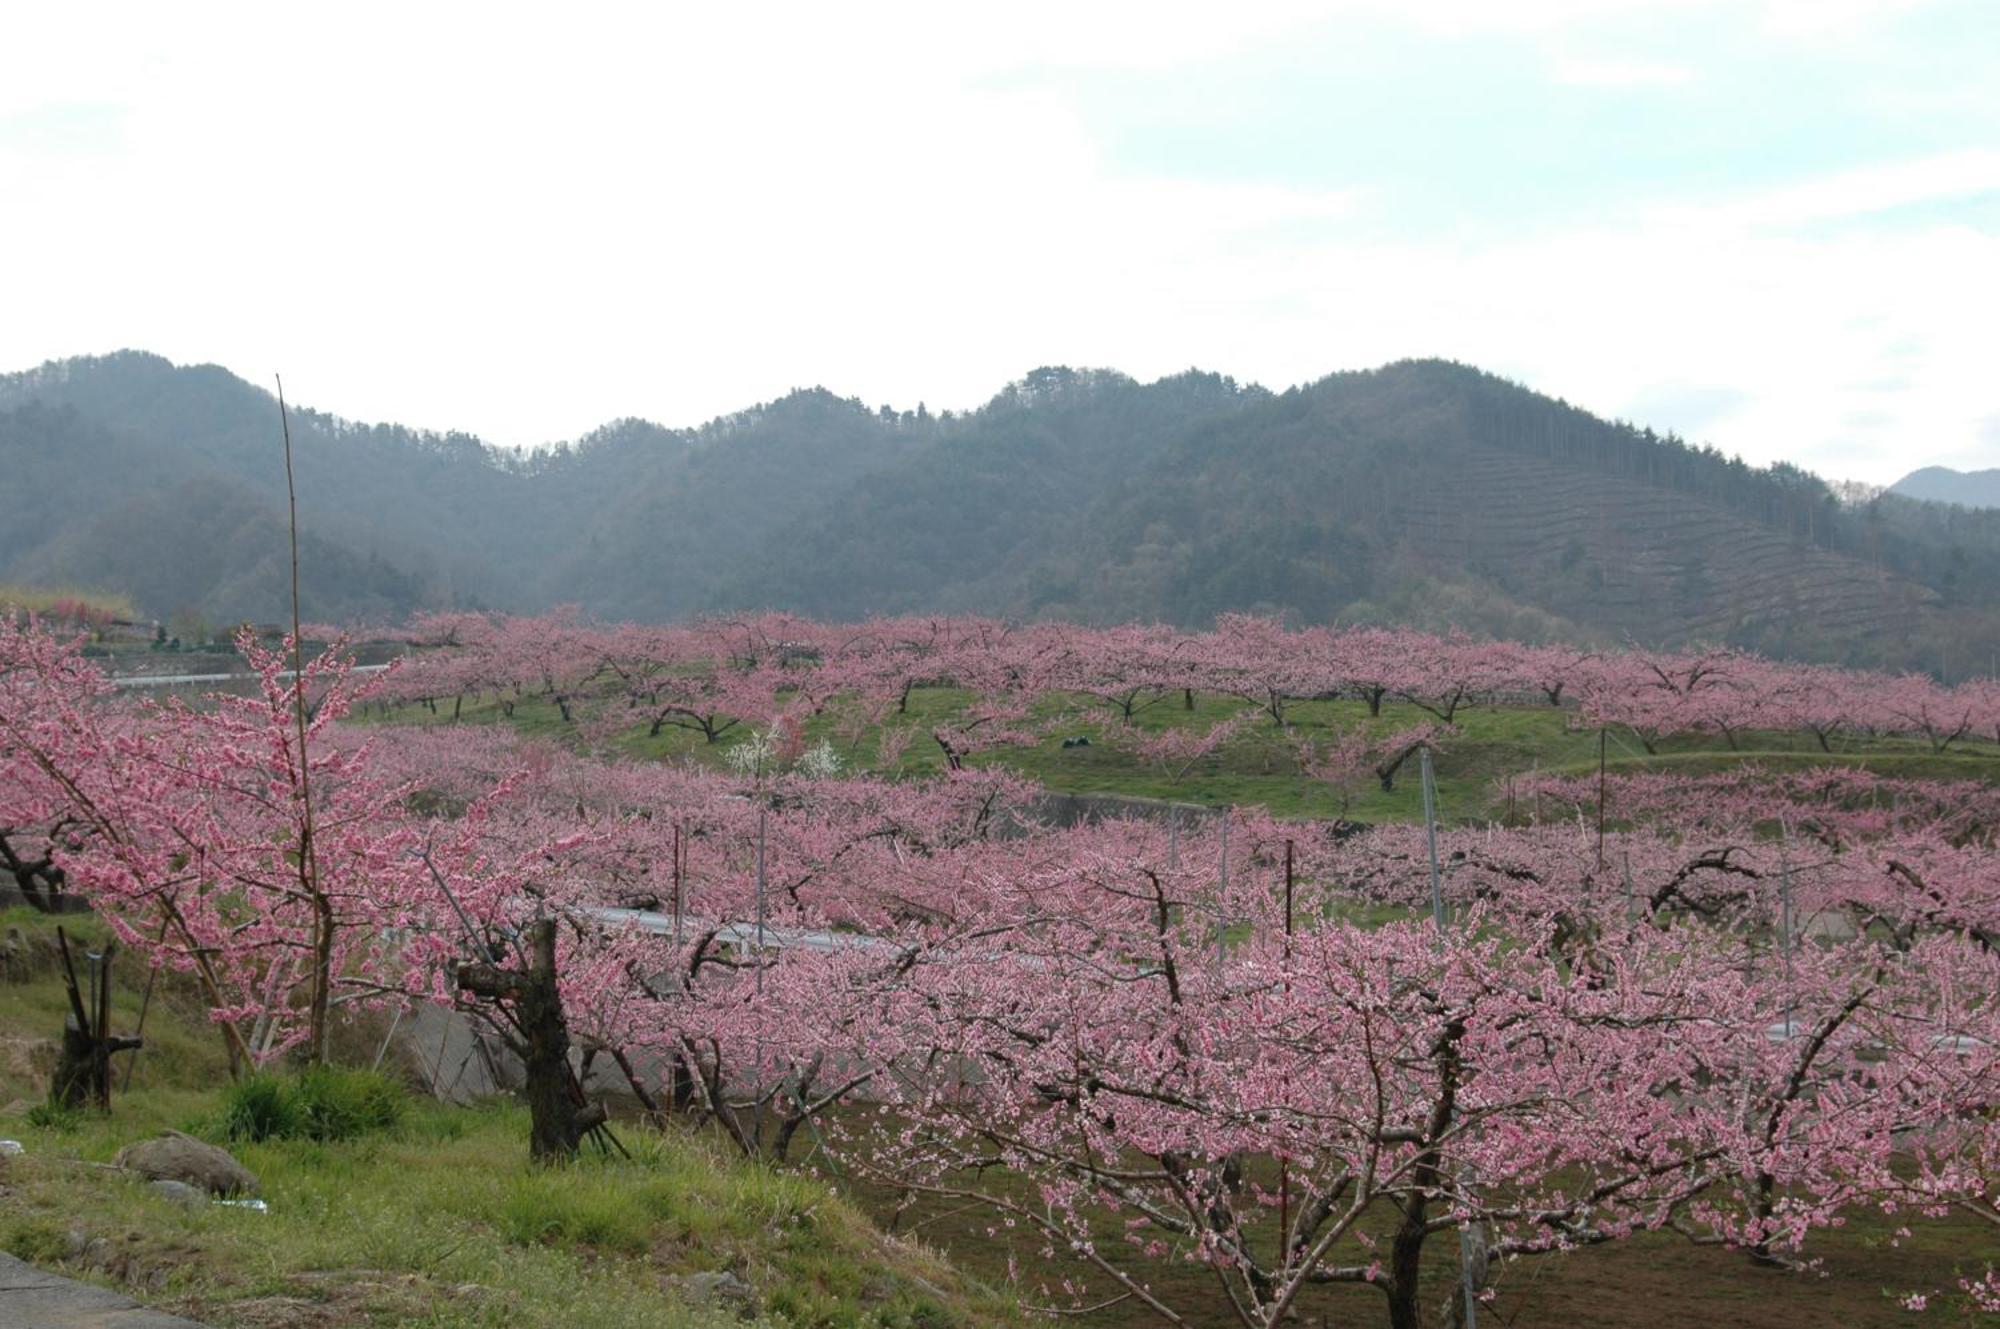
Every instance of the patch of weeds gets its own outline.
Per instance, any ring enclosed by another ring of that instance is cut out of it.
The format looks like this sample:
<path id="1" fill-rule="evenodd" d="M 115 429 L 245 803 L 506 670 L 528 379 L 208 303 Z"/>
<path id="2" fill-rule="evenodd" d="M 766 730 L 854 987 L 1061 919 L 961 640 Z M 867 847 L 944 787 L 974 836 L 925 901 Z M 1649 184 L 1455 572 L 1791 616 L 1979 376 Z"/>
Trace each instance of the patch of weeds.
<path id="1" fill-rule="evenodd" d="M 377 1072 L 313 1066 L 295 1078 L 262 1072 L 225 1090 L 220 1132 L 229 1140 L 253 1142 L 293 1139 L 327 1142 L 344 1141 L 392 1128 L 402 1121 L 407 1107 L 407 1096 L 397 1084 Z"/>
<path id="2" fill-rule="evenodd" d="M 318 1141 L 339 1141 L 390 1129 L 401 1123 L 407 1104 L 406 1094 L 395 1082 L 376 1072 L 321 1066 L 308 1069 L 296 1082 L 294 1093 L 305 1137 Z"/>
<path id="3" fill-rule="evenodd" d="M 646 1251 L 652 1240 L 650 1216 L 614 1178 L 595 1176 L 579 1167 L 521 1177 L 510 1184 L 500 1202 L 494 1222 L 507 1240 L 517 1245 L 573 1246 L 632 1255 Z"/>
<path id="4" fill-rule="evenodd" d="M 224 1092 L 221 1125 L 221 1134 L 233 1141 L 259 1142 L 272 1139 L 289 1139 L 301 1133 L 297 1106 L 287 1080 L 275 1074 L 259 1073 L 227 1087 Z"/>
<path id="5" fill-rule="evenodd" d="M 59 1133 L 73 1133 L 85 1123 L 84 1109 L 51 1101 L 34 1105 L 26 1114 L 27 1123 L 37 1128 Z"/>
<path id="6" fill-rule="evenodd" d="M 69 1248 L 69 1241 L 66 1231 L 50 1222 L 41 1220 L 30 1220 L 13 1229 L 7 1236 L 5 1249 L 12 1255 L 31 1264 L 51 1264 L 65 1257 Z"/>

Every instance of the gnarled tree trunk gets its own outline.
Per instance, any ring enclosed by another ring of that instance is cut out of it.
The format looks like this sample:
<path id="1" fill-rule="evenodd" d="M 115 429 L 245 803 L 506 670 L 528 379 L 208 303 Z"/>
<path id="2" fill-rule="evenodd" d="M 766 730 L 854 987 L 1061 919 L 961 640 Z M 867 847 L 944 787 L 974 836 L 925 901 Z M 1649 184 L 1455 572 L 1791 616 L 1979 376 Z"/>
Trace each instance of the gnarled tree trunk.
<path id="1" fill-rule="evenodd" d="M 583 1136 L 606 1121 L 603 1105 L 586 1103 L 569 1062 L 570 1040 L 557 981 L 554 920 L 536 921 L 528 930 L 528 966 L 525 971 L 507 970 L 486 964 L 461 964 L 456 976 L 459 989 L 496 1000 L 509 1007 L 502 1034 L 525 1067 L 524 1095 L 531 1113 L 530 1157 L 537 1163 L 561 1163 L 573 1160 Z"/>

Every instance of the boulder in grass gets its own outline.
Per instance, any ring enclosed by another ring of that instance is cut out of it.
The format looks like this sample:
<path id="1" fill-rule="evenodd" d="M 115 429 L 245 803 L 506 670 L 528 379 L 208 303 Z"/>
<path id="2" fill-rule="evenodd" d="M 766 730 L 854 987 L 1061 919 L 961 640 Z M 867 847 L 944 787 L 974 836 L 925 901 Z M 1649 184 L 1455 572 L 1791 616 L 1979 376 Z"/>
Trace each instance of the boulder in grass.
<path id="1" fill-rule="evenodd" d="M 259 1179 L 226 1151 L 178 1132 L 170 1131 L 154 1138 L 125 1147 L 115 1158 L 116 1165 L 151 1180 L 176 1181 L 215 1195 L 249 1194 L 259 1189 Z"/>
<path id="2" fill-rule="evenodd" d="M 743 1318 L 754 1318 L 761 1313 L 760 1299 L 752 1286 L 729 1271 L 714 1271 L 698 1273 L 675 1280 L 692 1300 L 712 1303 L 735 1309 Z"/>

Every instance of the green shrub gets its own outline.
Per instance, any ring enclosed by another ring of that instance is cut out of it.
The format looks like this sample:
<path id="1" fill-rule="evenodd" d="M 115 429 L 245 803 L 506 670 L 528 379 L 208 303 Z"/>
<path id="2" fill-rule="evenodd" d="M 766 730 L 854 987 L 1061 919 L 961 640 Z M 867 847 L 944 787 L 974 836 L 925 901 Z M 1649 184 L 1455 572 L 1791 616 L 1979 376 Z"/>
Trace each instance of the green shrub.
<path id="1" fill-rule="evenodd" d="M 230 1140 L 255 1142 L 267 1140 L 292 1138 L 301 1133 L 299 1115 L 290 1083 L 278 1075 L 260 1072 L 227 1087 L 223 1096 L 221 1132 Z"/>
<path id="2" fill-rule="evenodd" d="M 605 1176 L 577 1168 L 558 1173 L 532 1175 L 514 1180 L 501 1200 L 495 1217 L 496 1225 L 509 1242 L 519 1245 L 579 1246 L 625 1254 L 641 1254 L 649 1246 L 653 1228 L 648 1214 L 632 1203 L 617 1175 Z"/>
<path id="3" fill-rule="evenodd" d="M 338 1141 L 393 1128 L 401 1122 L 407 1104 L 403 1089 L 379 1073 L 323 1066 L 310 1068 L 298 1078 L 293 1090 L 305 1137 L 318 1141 Z"/>
<path id="4" fill-rule="evenodd" d="M 318 1142 L 342 1141 L 396 1126 L 403 1117 L 407 1101 L 400 1087 L 379 1073 L 322 1066 L 310 1068 L 295 1078 L 260 1072 L 225 1090 L 221 1130 L 231 1140 L 307 1139 Z"/>
<path id="5" fill-rule="evenodd" d="M 76 1130 L 83 1124 L 84 1116 L 82 1109 L 53 1101 L 47 1101 L 31 1107 L 26 1115 L 27 1122 L 34 1127 L 64 1133 Z"/>
<path id="6" fill-rule="evenodd" d="M 54 1223 L 38 1219 L 27 1221 L 7 1234 L 5 1245 L 6 1252 L 31 1264 L 52 1264 L 62 1259 L 68 1254 L 69 1242 L 66 1232 Z"/>

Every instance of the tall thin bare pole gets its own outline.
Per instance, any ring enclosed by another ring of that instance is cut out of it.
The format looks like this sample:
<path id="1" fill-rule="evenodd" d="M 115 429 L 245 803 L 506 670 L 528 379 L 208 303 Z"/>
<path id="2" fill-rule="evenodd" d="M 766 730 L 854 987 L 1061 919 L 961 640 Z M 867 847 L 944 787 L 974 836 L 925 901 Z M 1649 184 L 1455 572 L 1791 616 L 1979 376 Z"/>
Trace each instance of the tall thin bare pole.
<path id="1" fill-rule="evenodd" d="M 682 822 L 676 820 L 673 830 L 672 855 L 673 871 L 674 942 L 677 948 L 683 943 L 684 917 L 684 876 Z"/>
<path id="2" fill-rule="evenodd" d="M 1607 757 L 1607 731 L 1601 725 L 1597 798 L 1596 846 L 1597 856 L 1597 869 L 1600 874 L 1605 866 L 1604 854 Z"/>
<path id="3" fill-rule="evenodd" d="M 760 805 L 756 857 L 755 991 L 760 999 L 764 988 L 764 958 L 766 898 L 767 808 Z M 761 1153 L 764 1110 L 763 1077 L 766 1069 L 763 1012 L 759 1001 L 752 1137 Z"/>
<path id="4" fill-rule="evenodd" d="M 301 883 L 313 905 L 313 958 L 309 1014 L 309 1059 L 324 1063 L 328 1053 L 327 1027 L 331 1001 L 333 926 L 330 903 L 320 889 L 307 748 L 307 721 L 302 646 L 297 512 L 292 446 L 282 376 L 275 377 L 280 410 L 287 485 L 291 582 L 291 633 L 294 715 L 297 734 L 298 791 L 301 821 L 298 871 Z"/>
<path id="5" fill-rule="evenodd" d="M 1226 900 L 1229 882 L 1229 809 L 1224 809 L 1220 842 L 1218 895 L 1216 903 L 1216 948 L 1214 960 L 1216 980 L 1219 986 L 1222 980 L 1226 956 L 1226 927 L 1227 923 Z"/>
<path id="6" fill-rule="evenodd" d="M 1287 839 L 1285 843 L 1285 885 L 1284 908 L 1284 932 L 1288 939 L 1294 934 L 1294 898 L 1295 876 L 1294 846 L 1292 840 Z"/>
<path id="7" fill-rule="evenodd" d="M 760 808 L 756 860 L 756 921 L 755 942 L 758 954 L 756 972 L 756 990 L 760 995 L 763 989 L 763 952 L 765 941 L 766 913 L 766 899 L 767 809 Z"/>
<path id="8" fill-rule="evenodd" d="M 1289 1256 L 1291 1241 L 1290 1224 L 1289 1163 L 1287 1158 L 1280 1160 L 1280 1195 L 1279 1268 L 1283 1269 Z M 1284 927 L 1286 941 L 1285 953 L 1289 964 L 1291 939 L 1294 929 L 1294 906 L 1295 862 L 1293 841 L 1288 838 L 1285 842 Z"/>
<path id="9" fill-rule="evenodd" d="M 1442 950 L 1447 917 L 1441 888 L 1441 872 L 1437 847 L 1437 804 L 1434 769 L 1430 749 L 1426 746 L 1419 751 L 1420 780 L 1426 829 L 1433 916 L 1436 932 L 1435 946 Z M 1461 1259 L 1461 1273 L 1467 1329 L 1477 1329 L 1477 1295 L 1474 1272 L 1474 1239 L 1470 1228 L 1461 1225 L 1459 1232 Z"/>
<path id="10" fill-rule="evenodd" d="M 1794 1033 L 1794 1017 L 1795 1013 L 1793 959 L 1795 921 L 1793 910 L 1791 871 L 1789 864 L 1788 827 L 1781 826 L 1780 859 L 1781 866 L 1780 881 L 1779 933 L 1787 995 L 1784 1030 L 1787 1039 Z"/>
<path id="11" fill-rule="evenodd" d="M 1634 892 L 1634 885 L 1630 861 L 1629 848 L 1623 854 L 1623 875 L 1624 891 L 1628 928 L 1636 925 L 1637 913 L 1637 904 Z"/>
<path id="12" fill-rule="evenodd" d="M 1441 886 L 1441 874 L 1437 849 L 1437 820 L 1434 770 L 1430 751 L 1427 746 L 1419 750 L 1421 794 L 1426 829 L 1433 917 L 1442 944 L 1442 934 L 1446 919 Z"/>

